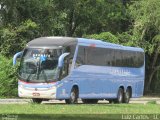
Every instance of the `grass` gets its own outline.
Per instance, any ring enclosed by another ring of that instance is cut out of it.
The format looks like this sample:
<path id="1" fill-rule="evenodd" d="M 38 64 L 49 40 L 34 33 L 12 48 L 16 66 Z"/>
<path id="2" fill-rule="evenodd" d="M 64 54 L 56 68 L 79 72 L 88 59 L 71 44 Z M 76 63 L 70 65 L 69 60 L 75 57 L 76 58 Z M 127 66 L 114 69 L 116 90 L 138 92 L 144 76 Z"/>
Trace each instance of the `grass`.
<path id="1" fill-rule="evenodd" d="M 13 114 L 17 115 L 17 113 L 22 120 L 22 118 L 25 120 L 30 120 L 34 119 L 41 120 L 45 119 L 46 120 L 52 120 L 50 119 L 57 120 L 61 119 L 64 120 L 84 120 L 93 119 L 93 120 L 110 118 L 110 119 L 114 117 L 115 118 L 117 117 L 118 120 L 122 115 L 123 114 L 160 114 L 160 105 L 156 104 L 152 104 L 148 103 L 150 104 L 79 104 L 75 105 L 57 104 L 39 104 L 41 105 L 35 104 L 1 104 L 0 107 L 0 114 L 6 115 L 9 114 Z"/>
<path id="2" fill-rule="evenodd" d="M 144 114 L 150 114 L 159 113 L 160 115 L 160 105 L 154 104 L 79 104 L 75 105 L 57 104 L 39 104 L 41 105 L 35 104 L 1 104 L 0 107 L 0 114 L 139 114 L 137 113 Z"/>

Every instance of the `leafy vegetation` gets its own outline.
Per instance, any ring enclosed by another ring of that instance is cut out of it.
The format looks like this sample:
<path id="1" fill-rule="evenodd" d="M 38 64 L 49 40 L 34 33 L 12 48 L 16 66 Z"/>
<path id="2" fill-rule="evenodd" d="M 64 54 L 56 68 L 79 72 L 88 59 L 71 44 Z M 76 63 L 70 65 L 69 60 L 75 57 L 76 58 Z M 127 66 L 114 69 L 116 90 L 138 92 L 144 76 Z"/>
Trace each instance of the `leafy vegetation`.
<path id="1" fill-rule="evenodd" d="M 1 54 L 5 55 L 6 56 L 14 55 L 17 52 L 22 50 L 26 44 L 28 42 L 35 37 L 36 37 L 37 31 L 35 31 L 39 28 L 38 27 L 36 23 L 30 20 L 29 20 L 22 22 L 19 26 L 15 27 L 11 26 L 13 25 L 8 25 L 8 26 L 1 29 L 0 33 L 1 37 L 0 36 L 1 40 L 0 38 L 2 44 L 1 44 L 0 48 Z"/>
<path id="2" fill-rule="evenodd" d="M 84 37 L 97 39 L 101 39 L 105 41 L 116 43 L 129 46 L 136 46 L 144 48 L 146 53 L 146 66 L 145 89 L 145 93 L 152 93 L 160 91 L 160 49 L 159 43 L 160 39 L 160 7 L 160 0 L 93 0 L 28 0 L 16 0 L 16 2 L 12 0 L 1 0 L 0 3 L 0 55 L 1 53 L 0 62 L 0 66 L 1 70 L 0 79 L 2 81 L 3 85 L 2 89 L 5 85 L 5 89 L 11 85 L 6 82 L 10 82 L 16 85 L 15 74 L 9 59 L 17 52 L 23 49 L 27 42 L 35 38 L 43 36 L 63 36 Z M 15 93 L 11 94 L 3 92 L 4 90 L 1 91 L 1 96 L 5 96 L 6 94 L 15 96 Z M 9 72 L 10 74 L 6 73 Z M 7 79 L 10 81 L 5 80 Z"/>
<path id="3" fill-rule="evenodd" d="M 160 13 L 160 7 L 159 9 L 160 4 L 160 0 L 151 0 L 153 1 L 147 0 L 143 0 L 141 1 L 136 3 L 130 7 L 130 13 L 134 21 L 133 28 L 133 34 L 137 39 L 139 47 L 140 46 L 144 48 L 146 52 L 146 83 L 145 85 L 146 91 L 153 89 L 159 78 L 155 78 L 157 73 L 160 69 L 159 54 L 160 56 L 160 45 L 159 47 L 160 41 L 160 17 L 159 19 Z"/>
<path id="4" fill-rule="evenodd" d="M 3 56 L 0 56 L 0 96 L 1 98 L 10 97 L 16 97 L 17 95 L 17 83 L 18 85 L 17 76 L 17 67 L 13 67 L 12 62 L 12 60 L 7 58 Z"/>
<path id="5" fill-rule="evenodd" d="M 87 38 L 95 39 L 99 39 L 107 42 L 118 43 L 119 43 L 118 38 L 114 35 L 109 32 L 103 32 L 99 34 L 95 34 L 84 36 Z"/>

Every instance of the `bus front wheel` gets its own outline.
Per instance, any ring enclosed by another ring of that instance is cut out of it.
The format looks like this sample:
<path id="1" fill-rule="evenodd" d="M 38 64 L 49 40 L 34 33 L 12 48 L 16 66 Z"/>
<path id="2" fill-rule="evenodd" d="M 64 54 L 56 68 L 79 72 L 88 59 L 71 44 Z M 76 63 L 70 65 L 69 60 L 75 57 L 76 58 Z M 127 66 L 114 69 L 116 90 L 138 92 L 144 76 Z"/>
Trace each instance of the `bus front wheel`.
<path id="1" fill-rule="evenodd" d="M 78 89 L 75 87 L 73 87 L 70 94 L 70 98 L 69 99 L 65 99 L 65 102 L 68 104 L 73 104 L 78 103 Z"/>
<path id="2" fill-rule="evenodd" d="M 33 103 L 42 104 L 40 103 L 44 100 L 42 99 L 36 98 L 32 98 Z"/>
<path id="3" fill-rule="evenodd" d="M 113 99 L 108 100 L 109 102 L 109 104 L 111 104 L 115 103 L 115 100 Z"/>

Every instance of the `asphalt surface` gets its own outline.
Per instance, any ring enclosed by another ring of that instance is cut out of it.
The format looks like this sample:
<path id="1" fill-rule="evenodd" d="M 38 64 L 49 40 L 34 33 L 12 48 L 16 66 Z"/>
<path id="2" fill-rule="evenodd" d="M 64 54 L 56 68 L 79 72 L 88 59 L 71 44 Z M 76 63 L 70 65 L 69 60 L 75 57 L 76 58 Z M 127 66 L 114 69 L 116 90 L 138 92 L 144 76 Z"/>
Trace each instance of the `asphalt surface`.
<path id="1" fill-rule="evenodd" d="M 130 103 L 133 104 L 147 104 L 148 102 L 152 102 L 154 101 L 158 104 L 160 104 L 160 98 L 158 97 L 156 98 L 155 96 L 154 98 L 148 97 L 144 97 L 140 98 L 131 98 Z M 27 104 L 32 103 L 32 100 L 30 99 L 22 99 L 16 98 L 18 99 L 0 99 L 0 104 Z M 63 99 L 62 101 L 56 100 L 51 100 L 47 101 L 43 101 L 42 104 L 64 104 L 65 102 Z M 109 102 L 105 100 L 101 100 L 97 103 L 102 104 L 109 103 Z M 80 101 L 79 99 L 78 103 L 82 103 L 81 99 Z"/>

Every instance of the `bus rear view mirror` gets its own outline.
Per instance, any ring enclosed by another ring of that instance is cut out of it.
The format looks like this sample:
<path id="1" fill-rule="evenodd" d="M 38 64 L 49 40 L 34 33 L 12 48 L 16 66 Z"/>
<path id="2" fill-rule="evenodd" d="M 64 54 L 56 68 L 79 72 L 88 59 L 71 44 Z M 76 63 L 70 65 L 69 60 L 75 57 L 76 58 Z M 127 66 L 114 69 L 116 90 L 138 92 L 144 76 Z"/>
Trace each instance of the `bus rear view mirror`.
<path id="1" fill-rule="evenodd" d="M 13 65 L 16 65 L 17 59 L 17 58 L 21 57 L 21 56 L 23 52 L 19 52 L 15 54 L 13 58 Z"/>
<path id="2" fill-rule="evenodd" d="M 70 54 L 71 53 L 64 53 L 59 57 L 58 62 L 58 67 L 61 68 L 63 67 L 64 62 L 64 58 Z"/>

